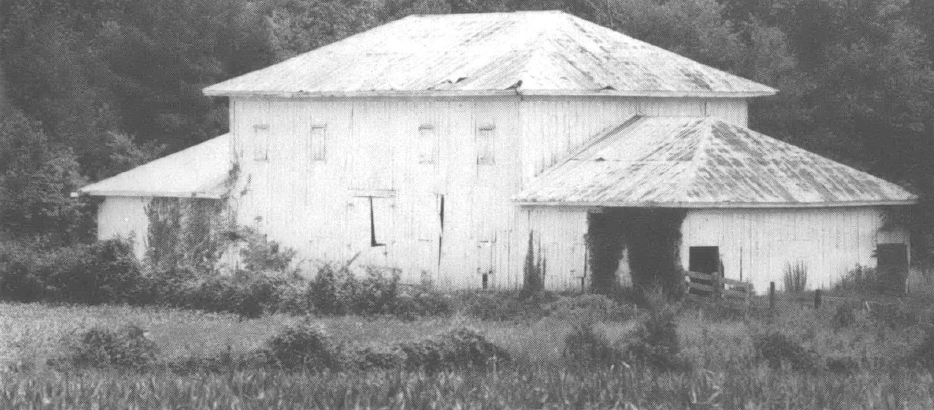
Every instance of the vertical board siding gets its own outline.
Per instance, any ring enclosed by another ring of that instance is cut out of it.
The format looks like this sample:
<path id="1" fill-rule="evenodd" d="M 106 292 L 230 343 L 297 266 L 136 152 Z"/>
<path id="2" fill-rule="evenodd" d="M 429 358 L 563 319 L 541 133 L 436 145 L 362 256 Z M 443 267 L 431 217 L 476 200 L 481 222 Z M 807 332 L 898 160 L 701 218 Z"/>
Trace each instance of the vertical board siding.
<path id="1" fill-rule="evenodd" d="M 517 211 L 509 199 L 522 186 L 519 176 L 517 98 L 480 100 L 335 99 L 331 100 L 237 100 L 234 105 L 234 148 L 242 171 L 234 197 L 239 223 L 258 227 L 271 238 L 297 250 L 310 265 L 354 259 L 356 264 L 385 266 L 399 269 L 406 283 L 429 279 L 441 287 L 474 288 L 482 286 L 480 271 L 493 271 L 490 286 L 505 286 L 510 280 L 510 242 Z M 272 143 L 267 161 L 255 161 L 243 152 L 252 153 L 249 129 L 256 123 L 268 124 Z M 492 164 L 477 165 L 477 133 L 482 124 L 495 126 L 490 141 L 495 156 Z M 431 125 L 437 148 L 437 160 L 429 163 L 419 160 L 421 127 Z M 326 125 L 326 161 L 314 161 L 309 141 L 312 126 Z M 377 236 L 386 246 L 371 247 L 369 196 L 374 196 Z M 444 203 L 444 227 L 440 217 L 442 196 Z"/>
<path id="2" fill-rule="evenodd" d="M 744 127 L 748 127 L 748 104 L 746 100 L 740 99 L 713 99 L 705 101 L 705 110 L 704 115 L 718 118 L 731 123 Z"/>
<path id="3" fill-rule="evenodd" d="M 877 243 L 908 243 L 907 233 L 902 230 L 888 232 L 880 231 L 883 222 L 881 209 L 869 207 L 850 208 L 796 209 L 690 210 L 682 226 L 683 239 L 680 253 L 683 266 L 688 266 L 689 246 L 719 246 L 726 277 L 752 282 L 756 290 L 761 293 L 769 288 L 769 282 L 774 281 L 781 289 L 786 265 L 801 261 L 807 265 L 809 288 L 830 287 L 857 264 L 874 267 L 876 263 L 874 255 Z"/>
<path id="4" fill-rule="evenodd" d="M 137 258 L 141 260 L 145 254 L 148 231 L 148 218 L 146 214 L 146 206 L 150 203 L 151 197 L 124 197 L 113 196 L 105 198 L 98 208 L 98 225 L 97 236 L 99 240 L 117 238 L 132 239 L 134 253 Z"/>
<path id="5" fill-rule="evenodd" d="M 428 280 L 443 288 L 481 288 L 483 272 L 492 272 L 487 284 L 495 288 L 521 288 L 529 228 L 541 233 L 541 246 L 548 259 L 547 287 L 579 289 L 585 251 L 581 229 L 586 230 L 586 213 L 542 211 L 531 215 L 510 201 L 533 176 L 592 139 L 599 131 L 619 124 L 635 114 L 672 115 L 703 115 L 712 102 L 696 99 L 574 98 L 523 98 L 513 97 L 426 99 L 263 99 L 233 98 L 231 105 L 232 148 L 241 173 L 231 199 L 240 224 L 257 227 L 272 239 L 297 250 L 310 271 L 319 263 L 347 261 L 398 268 L 405 282 Z M 267 124 L 270 144 L 267 161 L 254 161 L 253 126 Z M 436 147 L 435 162 L 423 162 L 425 146 L 424 126 L 429 126 Z M 383 246 L 372 247 L 370 241 L 370 196 L 374 196 L 374 217 Z M 313 126 L 325 126 L 324 147 L 311 144 Z M 492 164 L 478 164 L 478 151 L 486 145 L 493 149 Z M 325 160 L 314 160 L 316 149 L 325 151 Z M 444 223 L 440 218 L 442 198 L 444 206 Z M 479 129 L 491 126 L 487 136 Z"/>
<path id="6" fill-rule="evenodd" d="M 588 273 L 585 271 L 587 220 L 587 210 L 582 208 L 558 208 L 542 207 L 524 209 L 529 226 L 529 231 L 532 232 L 533 254 L 536 261 L 541 260 L 544 266 L 544 284 L 546 289 L 559 290 L 581 290 L 581 277 Z M 522 260 L 524 263 L 528 250 L 528 233 L 522 242 Z M 521 287 L 521 282 L 516 286 Z"/>

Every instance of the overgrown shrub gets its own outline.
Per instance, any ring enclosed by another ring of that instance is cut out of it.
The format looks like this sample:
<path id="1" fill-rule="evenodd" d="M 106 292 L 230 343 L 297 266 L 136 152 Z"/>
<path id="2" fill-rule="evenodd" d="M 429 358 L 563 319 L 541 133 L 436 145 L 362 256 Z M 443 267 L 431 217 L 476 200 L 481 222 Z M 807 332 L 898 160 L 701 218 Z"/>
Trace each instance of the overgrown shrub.
<path id="1" fill-rule="evenodd" d="M 858 265 L 851 270 L 834 285 L 834 289 L 838 291 L 849 292 L 864 294 L 883 293 L 887 287 L 885 279 L 881 273 L 874 268 Z"/>
<path id="2" fill-rule="evenodd" d="M 554 302 L 555 298 L 553 294 L 544 292 L 529 294 L 522 292 L 500 291 L 485 291 L 481 292 L 463 292 L 459 294 L 459 309 L 465 314 L 483 320 L 495 320 L 499 321 L 514 320 L 536 320 L 548 314 L 546 307 L 549 303 Z"/>
<path id="3" fill-rule="evenodd" d="M 563 356 L 569 363 L 581 365 L 592 365 L 597 364 L 610 365 L 618 363 L 622 360 L 624 355 L 621 351 L 614 347 L 612 343 L 596 330 L 594 322 L 585 322 L 573 326 L 573 330 L 565 338 L 565 346 L 562 353 Z"/>
<path id="4" fill-rule="evenodd" d="M 831 320 L 831 323 L 834 329 L 839 329 L 846 328 L 856 323 L 857 319 L 855 310 L 857 309 L 852 304 L 846 303 L 845 304 L 838 306 Z"/>
<path id="5" fill-rule="evenodd" d="M 138 300 L 147 287 L 139 264 L 134 257 L 130 242 L 118 239 L 111 239 L 88 244 L 81 244 L 50 250 L 41 254 L 22 246 L 6 244 L 0 249 L 0 298 L 27 302 L 40 300 L 90 304 L 115 303 L 132 303 Z"/>
<path id="6" fill-rule="evenodd" d="M 295 325 L 287 327 L 282 331 L 267 341 L 268 356 L 271 363 L 278 367 L 286 369 L 298 369 L 321 370 L 325 369 L 336 370 L 342 367 L 341 353 L 339 347 L 321 327 L 313 325 L 306 320 Z"/>
<path id="7" fill-rule="evenodd" d="M 627 320 L 635 316 L 637 311 L 634 306 L 622 305 L 601 294 L 585 294 L 574 296 L 562 297 L 545 307 L 551 317 L 569 321 L 573 323 L 588 320 L 602 321 L 611 320 L 617 321 L 622 320 Z"/>
<path id="8" fill-rule="evenodd" d="M 482 367 L 511 360 L 509 354 L 502 348 L 488 341 L 480 334 L 474 330 L 466 328 L 459 328 L 450 331 L 438 334 L 430 338 L 420 341 L 400 343 L 396 348 L 405 355 L 404 366 L 410 369 L 419 369 L 431 372 L 440 370 L 467 367 Z"/>
<path id="9" fill-rule="evenodd" d="M 396 304 L 400 295 L 399 275 L 398 271 L 381 269 L 373 267 L 365 267 L 366 276 L 358 282 L 352 294 L 349 309 L 355 313 L 365 315 L 373 315 L 394 313 L 396 309 Z"/>
<path id="10" fill-rule="evenodd" d="M 366 276 L 362 279 L 357 279 L 353 273 L 345 267 L 336 267 L 330 264 L 326 264 L 321 267 L 313 280 L 309 283 L 306 293 L 308 304 L 316 314 L 335 315 L 353 314 L 369 316 L 374 315 L 393 315 L 403 319 L 412 319 L 423 316 L 436 315 L 446 315 L 453 312 L 453 305 L 451 299 L 432 289 L 427 285 L 405 286 L 400 283 L 399 275 L 396 271 L 371 267 L 365 267 Z"/>
<path id="11" fill-rule="evenodd" d="M 932 373 L 934 373 L 934 327 L 927 327 L 924 338 L 921 343 L 914 347 L 904 358 L 904 363 L 910 366 L 916 366 L 927 370 Z"/>
<path id="12" fill-rule="evenodd" d="M 30 248 L 10 242 L 1 242 L 0 247 L 0 300 L 5 300 L 25 302 L 30 302 L 40 300 L 46 297 L 46 280 L 41 275 L 38 268 L 39 262 L 39 256 Z"/>
<path id="13" fill-rule="evenodd" d="M 115 330 L 99 327 L 92 328 L 79 335 L 76 341 L 67 342 L 68 353 L 66 357 L 55 360 L 51 364 L 55 366 L 66 364 L 76 367 L 106 368 L 110 367 L 139 370 L 145 369 L 155 362 L 158 351 L 157 345 L 146 336 L 146 331 L 138 326 L 134 325 L 128 325 Z"/>
<path id="14" fill-rule="evenodd" d="M 649 314 L 627 338 L 625 356 L 629 361 L 646 365 L 665 371 L 678 371 L 687 370 L 689 367 L 686 361 L 680 357 L 680 343 L 677 331 L 677 317 L 678 305 L 660 300 L 654 302 Z M 657 298 L 662 297 L 660 293 Z"/>
<path id="15" fill-rule="evenodd" d="M 297 253 L 294 249 L 281 246 L 278 242 L 270 240 L 265 235 L 258 233 L 253 227 L 241 227 L 237 233 L 237 237 L 243 244 L 240 249 L 240 256 L 245 270 L 255 272 L 275 272 L 284 273 L 288 272 Z"/>
<path id="16" fill-rule="evenodd" d="M 793 264 L 789 263 L 785 266 L 783 279 L 785 292 L 797 293 L 805 291 L 807 287 L 808 267 L 803 261 L 799 261 Z"/>
<path id="17" fill-rule="evenodd" d="M 413 320 L 420 317 L 433 316 L 450 316 L 454 311 L 454 305 L 452 300 L 449 296 L 434 290 L 427 285 L 419 285 L 406 288 L 398 296 L 393 306 L 393 315 L 404 320 Z"/>
<path id="18" fill-rule="evenodd" d="M 395 369 L 402 368 L 406 361 L 406 357 L 403 351 L 395 347 L 385 347 L 379 348 L 371 347 L 367 347 L 353 351 L 352 361 L 355 368 L 360 370 L 377 369 Z"/>
<path id="19" fill-rule="evenodd" d="M 872 320 L 885 325 L 893 329 L 903 328 L 915 325 L 919 323 L 918 313 L 914 310 L 898 304 L 871 304 L 869 310 L 869 316 Z"/>
<path id="20" fill-rule="evenodd" d="M 802 371 L 811 371 L 815 370 L 819 367 L 820 359 L 817 353 L 811 350 L 806 349 L 798 343 L 792 340 L 785 335 L 777 332 L 772 332 L 754 337 L 753 346 L 756 353 L 757 360 L 765 360 L 771 369 L 781 369 L 784 364 L 789 364 L 793 370 Z"/>
<path id="21" fill-rule="evenodd" d="M 307 296 L 316 313 L 330 315 L 340 315 L 349 313 L 353 305 L 352 301 L 357 292 L 358 284 L 352 273 L 345 267 L 337 267 L 331 264 L 326 264 L 320 267 L 315 277 L 308 286 Z"/>

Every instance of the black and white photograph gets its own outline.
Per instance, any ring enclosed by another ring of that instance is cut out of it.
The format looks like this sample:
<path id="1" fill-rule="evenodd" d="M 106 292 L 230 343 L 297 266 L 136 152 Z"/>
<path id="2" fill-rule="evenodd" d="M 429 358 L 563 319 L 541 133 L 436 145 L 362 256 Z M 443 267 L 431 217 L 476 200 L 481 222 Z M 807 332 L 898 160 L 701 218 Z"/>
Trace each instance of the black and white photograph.
<path id="1" fill-rule="evenodd" d="M 934 409 L 934 0 L 0 0 L 0 409 Z"/>

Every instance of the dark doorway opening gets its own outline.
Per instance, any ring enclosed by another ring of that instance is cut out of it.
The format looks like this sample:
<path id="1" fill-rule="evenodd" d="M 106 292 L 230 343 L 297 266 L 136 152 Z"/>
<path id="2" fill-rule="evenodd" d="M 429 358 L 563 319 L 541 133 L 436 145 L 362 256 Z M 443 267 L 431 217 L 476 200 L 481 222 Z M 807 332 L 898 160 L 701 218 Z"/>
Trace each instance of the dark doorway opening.
<path id="1" fill-rule="evenodd" d="M 876 255 L 877 259 L 877 270 L 882 281 L 880 285 L 884 292 L 900 294 L 905 292 L 905 286 L 909 269 L 907 245 L 899 243 L 881 244 L 877 245 Z"/>
<path id="2" fill-rule="evenodd" d="M 589 213 L 588 218 L 587 244 L 591 271 L 591 290 L 600 293 L 611 293 L 620 285 L 616 274 L 620 264 L 627 262 L 634 289 L 651 289 L 658 286 L 671 295 L 680 295 L 683 283 L 683 269 L 680 262 L 679 253 L 681 238 L 681 226 L 687 211 L 680 209 L 654 208 L 625 208 L 607 207 Z M 625 248 L 626 259 L 621 260 Z"/>
<path id="3" fill-rule="evenodd" d="M 716 246 L 693 246 L 689 248 L 689 266 L 688 270 L 694 272 L 709 274 L 720 271 L 720 261 L 719 248 Z"/>

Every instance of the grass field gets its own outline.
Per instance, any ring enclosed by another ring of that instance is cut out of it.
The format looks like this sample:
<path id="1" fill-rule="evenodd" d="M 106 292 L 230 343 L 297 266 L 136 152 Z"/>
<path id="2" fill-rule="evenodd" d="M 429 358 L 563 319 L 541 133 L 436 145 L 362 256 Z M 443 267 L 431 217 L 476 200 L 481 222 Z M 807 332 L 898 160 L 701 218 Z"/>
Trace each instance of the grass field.
<path id="1" fill-rule="evenodd" d="M 339 342 L 375 346 L 425 338 L 444 329 L 467 326 L 478 330 L 517 359 L 511 365 L 497 369 L 448 371 L 434 374 L 401 370 L 293 373 L 272 369 L 200 374 L 185 376 L 165 371 L 138 373 L 114 370 L 57 370 L 44 366 L 46 360 L 62 353 L 62 341 L 94 325 L 115 326 L 133 322 L 146 329 L 165 359 L 213 355 L 229 348 L 236 353 L 256 349 L 285 326 L 301 319 L 282 315 L 246 320 L 230 315 L 156 308 L 51 306 L 39 304 L 0 304 L 0 368 L 19 368 L 0 372 L 0 408 L 371 408 L 748 408 L 752 409 L 829 408 L 934 409 L 934 380 L 928 371 L 906 368 L 903 358 L 924 340 L 927 316 L 919 312 L 916 319 L 899 324 L 859 311 L 850 325 L 833 327 L 835 309 L 829 306 L 819 311 L 795 303 L 784 306 L 774 319 L 724 319 L 703 310 L 683 309 L 677 320 L 682 357 L 694 366 L 686 373 L 660 371 L 636 366 L 584 366 L 563 359 L 564 338 L 573 330 L 570 321 L 553 317 L 521 321 L 483 321 L 461 315 L 412 321 L 382 318 L 338 317 L 313 319 Z M 755 357 L 754 336 L 768 331 L 780 331 L 824 358 L 846 358 L 859 366 L 843 374 L 822 370 L 811 372 L 770 368 Z M 636 320 L 601 322 L 596 328 L 610 340 L 624 340 L 637 325 Z"/>

